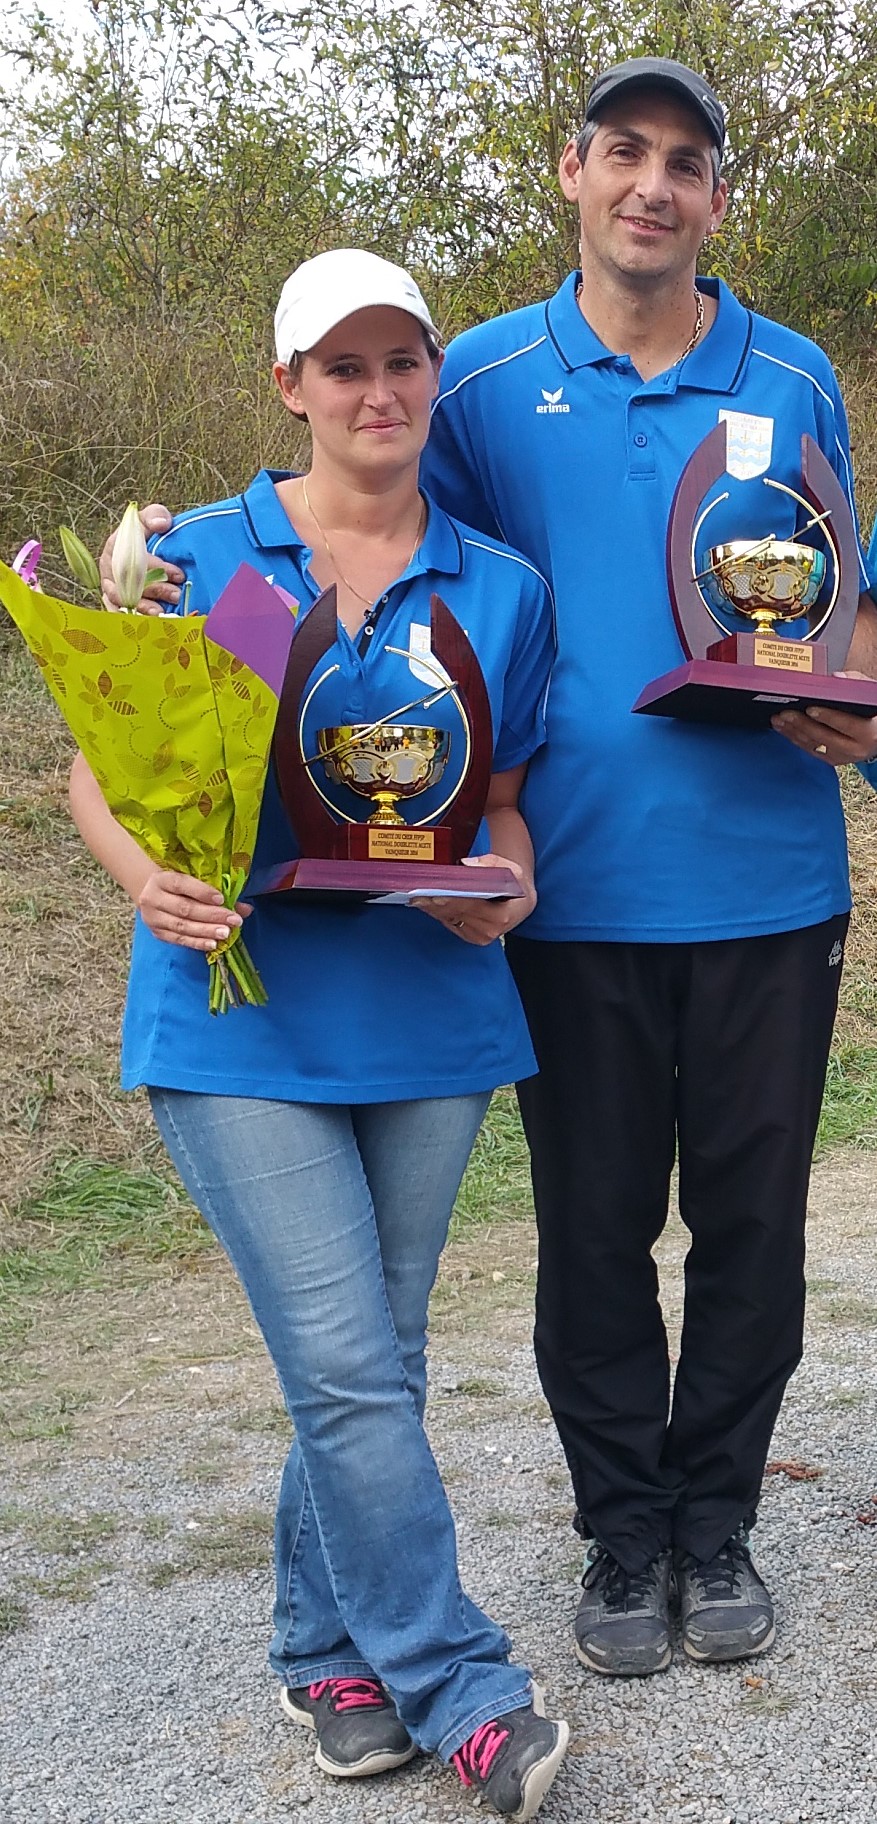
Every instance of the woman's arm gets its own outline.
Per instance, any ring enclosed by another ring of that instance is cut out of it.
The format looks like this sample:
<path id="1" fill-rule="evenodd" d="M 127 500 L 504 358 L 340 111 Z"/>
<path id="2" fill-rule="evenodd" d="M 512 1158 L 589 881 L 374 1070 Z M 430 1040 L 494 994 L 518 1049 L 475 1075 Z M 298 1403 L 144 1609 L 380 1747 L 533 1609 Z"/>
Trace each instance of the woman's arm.
<path id="1" fill-rule="evenodd" d="M 160 869 L 141 849 L 134 839 L 113 817 L 90 767 L 80 752 L 74 760 L 70 778 L 69 801 L 74 822 L 93 856 L 132 899 L 152 934 L 168 942 L 208 952 L 242 922 L 241 910 L 226 911 L 219 890 L 185 875 Z"/>
<path id="2" fill-rule="evenodd" d="M 526 777 L 527 767 L 525 763 L 509 771 L 492 775 L 485 812 L 493 853 L 515 864 L 523 885 L 527 887 L 531 900 L 515 922 L 519 922 L 535 907 L 534 871 L 535 867 L 533 847 L 529 832 L 518 807 L 519 796 Z M 468 865 L 485 865 L 486 858 L 470 858 Z"/>
<path id="3" fill-rule="evenodd" d="M 511 931 L 529 915 L 536 903 L 533 849 L 529 834 L 517 805 L 527 769 L 526 763 L 492 776 L 485 811 L 491 842 L 491 853 L 467 858 L 465 865 L 469 868 L 510 866 L 524 888 L 524 896 L 517 899 L 433 899 L 420 908 L 437 919 L 464 941 L 485 946 Z"/>

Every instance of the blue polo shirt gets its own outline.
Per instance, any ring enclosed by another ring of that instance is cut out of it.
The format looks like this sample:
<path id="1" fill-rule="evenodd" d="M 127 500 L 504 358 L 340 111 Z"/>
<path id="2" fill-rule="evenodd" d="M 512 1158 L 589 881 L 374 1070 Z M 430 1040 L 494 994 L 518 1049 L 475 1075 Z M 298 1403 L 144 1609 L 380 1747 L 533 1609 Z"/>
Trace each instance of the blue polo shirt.
<path id="1" fill-rule="evenodd" d="M 500 943 L 471 947 L 414 907 L 294 905 L 259 899 L 245 925 L 246 941 L 270 995 L 267 1006 L 212 1019 L 207 1011 L 207 970 L 203 955 L 160 941 L 137 919 L 123 1032 L 122 1081 L 126 1089 L 141 1084 L 240 1096 L 353 1103 L 475 1093 L 532 1073 L 535 1066 L 527 1028 Z M 307 728 L 364 721 L 396 710 L 435 687 L 418 676 L 408 655 L 419 648 L 414 628 L 429 629 L 431 592 L 438 592 L 467 631 L 483 671 L 492 709 L 495 771 L 506 771 L 529 759 L 544 741 L 544 702 L 553 650 L 553 623 L 547 587 L 530 563 L 430 504 L 427 530 L 415 560 L 387 593 L 363 657 L 343 627 L 311 681 L 318 684 Z M 261 471 L 244 494 L 181 515 L 151 549 L 182 567 L 191 581 L 185 607 L 206 614 L 243 560 L 287 589 L 307 608 L 319 592 L 310 572 L 311 551 L 301 543 L 275 493 L 276 472 Z M 271 866 L 298 853 L 269 769 L 253 867 Z M 406 713 L 405 719 L 448 728 L 452 747 L 442 785 L 417 800 L 418 817 L 448 793 L 459 770 L 462 744 L 458 713 L 447 700 Z M 360 798 L 348 805 L 361 821 L 368 809 Z M 490 847 L 483 824 L 474 852 Z"/>
<path id="2" fill-rule="evenodd" d="M 539 903 L 520 933 L 542 939 L 689 941 L 769 933 L 816 923 L 850 906 L 845 834 L 836 774 L 772 731 L 720 729 L 631 714 L 643 686 L 684 661 L 666 588 L 665 551 L 668 517 L 679 474 L 694 449 L 726 412 L 735 470 L 716 489 L 729 495 L 707 517 L 703 545 L 733 536 L 788 535 L 805 519 L 788 497 L 764 485 L 765 474 L 800 490 L 800 438 L 806 431 L 819 443 L 853 503 L 847 427 L 837 382 L 825 354 L 806 339 L 743 308 L 721 281 L 698 281 L 719 303 L 710 332 L 682 364 L 644 382 L 627 356 L 614 355 L 601 343 L 576 306 L 574 273 L 550 300 L 477 327 L 454 340 L 447 353 L 423 469 L 427 487 L 446 508 L 524 551 L 553 585 L 559 650 L 548 707 L 548 739 L 529 771 L 522 804 L 536 847 Z"/>

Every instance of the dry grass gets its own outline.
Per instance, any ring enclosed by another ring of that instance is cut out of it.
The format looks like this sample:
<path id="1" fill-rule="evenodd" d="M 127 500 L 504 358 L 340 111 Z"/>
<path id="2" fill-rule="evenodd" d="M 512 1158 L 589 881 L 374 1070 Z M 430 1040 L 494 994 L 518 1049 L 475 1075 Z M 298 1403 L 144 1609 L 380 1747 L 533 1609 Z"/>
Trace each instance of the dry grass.
<path id="1" fill-rule="evenodd" d="M 87 329 L 48 309 L 39 312 L 30 326 L 13 328 L 0 341 L 0 388 L 3 400 L 3 436 L 0 454 L 0 548 L 5 556 L 29 536 L 39 535 L 44 545 L 43 570 L 49 581 L 64 574 L 56 527 L 69 523 L 87 543 L 95 544 L 129 499 L 166 501 L 172 508 L 224 497 L 243 485 L 258 466 L 292 464 L 307 434 L 284 413 L 271 374 L 269 314 L 256 311 L 260 334 L 203 315 L 197 323 L 142 322 L 104 302 Z"/>
<path id="2" fill-rule="evenodd" d="M 1 658 L 3 711 L 0 717 L 0 821 L 3 861 L 0 889 L 0 1094 L 3 1110 L 3 1162 L 0 1203 L 8 1222 L 17 1206 L 65 1154 L 146 1165 L 158 1155 L 143 1100 L 123 1097 L 117 1086 L 118 1026 L 123 999 L 130 914 L 122 894 L 109 883 L 84 850 L 66 811 L 66 786 L 73 746 L 25 651 L 11 645 Z"/>
<path id="3" fill-rule="evenodd" d="M 843 780 L 843 791 L 849 834 L 851 869 L 855 906 L 847 948 L 840 1015 L 837 1030 L 839 1038 L 859 1045 L 877 1043 L 877 796 L 858 774 L 850 770 Z"/>
<path id="4" fill-rule="evenodd" d="M 877 442 L 874 435 L 875 413 L 875 393 L 877 389 L 877 361 L 871 356 L 854 365 L 846 364 L 841 377 L 849 422 L 851 448 L 855 475 L 857 500 L 863 532 L 867 542 L 877 511 Z"/>

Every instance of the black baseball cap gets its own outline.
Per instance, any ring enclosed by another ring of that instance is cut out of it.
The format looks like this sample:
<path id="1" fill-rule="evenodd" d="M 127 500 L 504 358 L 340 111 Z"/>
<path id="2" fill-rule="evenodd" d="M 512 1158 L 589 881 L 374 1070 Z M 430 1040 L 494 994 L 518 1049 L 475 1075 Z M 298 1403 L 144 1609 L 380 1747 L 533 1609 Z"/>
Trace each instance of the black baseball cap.
<path id="1" fill-rule="evenodd" d="M 721 154 L 725 141 L 725 115 L 719 99 L 704 78 L 671 58 L 641 57 L 627 60 L 599 74 L 590 88 L 585 109 L 585 122 L 597 119 L 605 104 L 626 90 L 646 86 L 665 89 L 674 93 L 700 115 L 714 144 Z"/>

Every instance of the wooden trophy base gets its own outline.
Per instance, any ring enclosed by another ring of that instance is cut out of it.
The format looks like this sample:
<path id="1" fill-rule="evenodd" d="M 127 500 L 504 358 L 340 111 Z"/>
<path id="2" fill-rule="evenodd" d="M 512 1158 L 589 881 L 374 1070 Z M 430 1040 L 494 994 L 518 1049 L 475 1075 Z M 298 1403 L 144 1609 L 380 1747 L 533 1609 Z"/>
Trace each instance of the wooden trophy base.
<path id="1" fill-rule="evenodd" d="M 804 710 L 811 706 L 835 708 L 867 719 L 877 714 L 877 680 L 861 680 L 828 673 L 824 647 L 757 634 L 737 634 L 714 644 L 708 657 L 692 659 L 646 686 L 633 705 L 634 712 L 690 721 L 742 727 L 768 728 L 772 717 L 784 709 Z"/>
<path id="2" fill-rule="evenodd" d="M 420 899 L 436 897 L 508 899 L 522 897 L 524 890 L 510 869 L 435 863 L 427 861 L 304 857 L 255 873 L 246 885 L 245 897 L 279 896 L 293 903 L 336 900 L 349 903 L 381 902 L 395 904 L 416 904 Z"/>
<path id="3" fill-rule="evenodd" d="M 301 903 L 306 899 L 414 903 L 424 897 L 495 898 L 518 898 L 524 893 L 512 871 L 502 868 L 474 868 L 453 861 L 453 833 L 448 827 L 418 828 L 407 826 L 357 824 L 334 826 L 331 856 L 306 856 L 254 874 L 246 886 L 246 896 L 281 895 Z"/>

